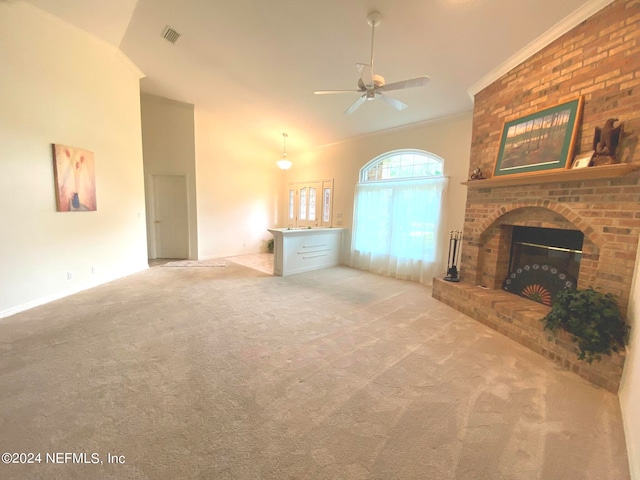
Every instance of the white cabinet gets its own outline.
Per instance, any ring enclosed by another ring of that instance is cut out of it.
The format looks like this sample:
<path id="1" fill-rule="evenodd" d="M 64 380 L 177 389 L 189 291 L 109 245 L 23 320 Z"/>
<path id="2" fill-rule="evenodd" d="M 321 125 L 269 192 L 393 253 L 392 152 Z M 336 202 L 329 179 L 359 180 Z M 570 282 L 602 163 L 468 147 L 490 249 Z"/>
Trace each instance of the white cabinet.
<path id="1" fill-rule="evenodd" d="M 268 229 L 274 235 L 274 275 L 283 276 L 339 265 L 340 262 L 343 228 L 315 228 L 311 229 Z"/>

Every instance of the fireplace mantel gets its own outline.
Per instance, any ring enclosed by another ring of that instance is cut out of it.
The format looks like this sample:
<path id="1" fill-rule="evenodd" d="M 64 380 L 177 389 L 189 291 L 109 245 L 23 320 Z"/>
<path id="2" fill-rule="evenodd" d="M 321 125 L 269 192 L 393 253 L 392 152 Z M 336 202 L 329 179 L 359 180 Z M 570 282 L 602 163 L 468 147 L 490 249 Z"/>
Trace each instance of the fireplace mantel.
<path id="1" fill-rule="evenodd" d="M 471 189 L 526 185 L 559 182 L 576 181 L 622 177 L 640 169 L 640 163 L 624 163 L 620 164 L 608 165 L 578 169 L 570 169 L 545 173 L 518 175 L 497 177 L 481 180 L 471 180 L 461 183 Z"/>

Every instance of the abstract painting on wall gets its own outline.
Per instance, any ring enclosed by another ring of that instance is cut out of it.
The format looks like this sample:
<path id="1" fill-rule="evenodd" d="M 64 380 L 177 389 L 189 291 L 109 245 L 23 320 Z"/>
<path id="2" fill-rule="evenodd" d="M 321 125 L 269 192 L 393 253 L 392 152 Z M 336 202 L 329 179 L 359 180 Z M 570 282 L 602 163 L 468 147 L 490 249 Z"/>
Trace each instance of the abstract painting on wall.
<path id="1" fill-rule="evenodd" d="M 96 200 L 95 166 L 93 153 L 84 149 L 57 144 L 53 144 L 54 174 L 56 190 L 56 199 L 57 211 L 97 211 Z"/>

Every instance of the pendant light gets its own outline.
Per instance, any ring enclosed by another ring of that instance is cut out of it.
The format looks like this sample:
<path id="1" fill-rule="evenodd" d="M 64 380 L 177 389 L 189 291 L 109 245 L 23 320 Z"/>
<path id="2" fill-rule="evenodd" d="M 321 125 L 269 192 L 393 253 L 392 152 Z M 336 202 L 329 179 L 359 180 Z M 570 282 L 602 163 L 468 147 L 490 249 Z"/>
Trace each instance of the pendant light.
<path id="1" fill-rule="evenodd" d="M 286 155 L 286 139 L 289 135 L 287 133 L 283 133 L 283 148 L 282 159 L 278 161 L 277 160 L 277 165 L 280 169 L 285 170 L 289 169 L 292 165 L 291 161 L 287 160 Z"/>

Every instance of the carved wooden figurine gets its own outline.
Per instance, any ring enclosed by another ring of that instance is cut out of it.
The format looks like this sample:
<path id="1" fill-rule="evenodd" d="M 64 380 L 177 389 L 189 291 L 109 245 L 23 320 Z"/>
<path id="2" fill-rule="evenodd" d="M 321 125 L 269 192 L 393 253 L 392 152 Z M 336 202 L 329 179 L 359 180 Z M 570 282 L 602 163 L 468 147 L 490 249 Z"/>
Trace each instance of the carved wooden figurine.
<path id="1" fill-rule="evenodd" d="M 623 131 L 624 121 L 617 126 L 613 124 L 618 121 L 618 118 L 608 118 L 602 128 L 596 126 L 594 135 L 593 148 L 595 152 L 593 161 L 595 165 L 604 165 L 616 162 L 616 149 L 619 144 Z"/>
<path id="2" fill-rule="evenodd" d="M 475 180 L 484 179 L 483 173 L 479 167 L 475 168 L 470 177 L 471 180 Z"/>

